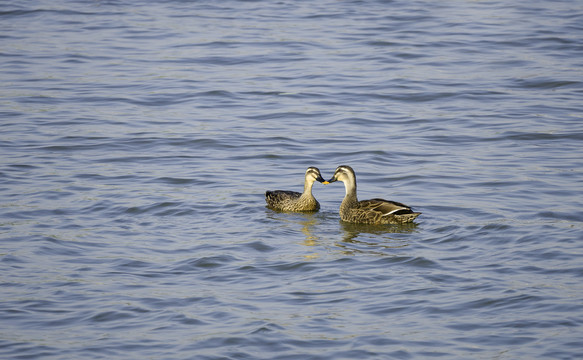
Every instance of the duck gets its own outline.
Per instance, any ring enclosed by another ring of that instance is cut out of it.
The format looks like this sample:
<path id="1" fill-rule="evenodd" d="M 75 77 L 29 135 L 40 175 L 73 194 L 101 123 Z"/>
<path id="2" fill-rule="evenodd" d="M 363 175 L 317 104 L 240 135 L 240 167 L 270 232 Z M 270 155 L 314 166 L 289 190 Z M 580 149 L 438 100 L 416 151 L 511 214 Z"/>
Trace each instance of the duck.
<path id="1" fill-rule="evenodd" d="M 373 225 L 382 224 L 404 224 L 413 222 L 421 213 L 415 212 L 408 206 L 398 202 L 377 198 L 359 201 L 357 197 L 357 193 L 356 176 L 354 170 L 349 165 L 342 165 L 337 167 L 332 179 L 322 182 L 326 185 L 338 181 L 344 182 L 346 194 L 340 206 L 339 213 L 342 221 L 352 223 L 369 224 Z"/>
<path id="2" fill-rule="evenodd" d="M 321 175 L 320 170 L 316 167 L 308 167 L 305 173 L 304 191 L 302 193 L 291 191 L 282 190 L 266 191 L 265 198 L 268 208 L 279 211 L 296 212 L 317 212 L 320 208 L 320 204 L 315 198 L 312 193 L 312 188 L 315 181 L 322 183 L 325 181 Z"/>

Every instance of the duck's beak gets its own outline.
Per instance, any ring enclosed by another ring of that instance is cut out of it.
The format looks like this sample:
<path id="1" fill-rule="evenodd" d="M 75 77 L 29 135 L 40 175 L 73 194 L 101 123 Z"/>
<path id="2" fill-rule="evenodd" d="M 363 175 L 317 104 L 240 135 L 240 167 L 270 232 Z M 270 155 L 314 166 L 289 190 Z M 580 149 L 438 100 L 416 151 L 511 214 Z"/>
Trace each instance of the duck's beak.
<path id="1" fill-rule="evenodd" d="M 334 178 L 332 178 L 329 180 L 321 182 L 326 185 L 327 184 L 329 184 L 333 182 L 338 181 Z"/>
<path id="2" fill-rule="evenodd" d="M 321 175 L 320 175 L 316 178 L 316 182 L 317 180 L 318 182 L 326 184 L 327 182 L 323 179 Z"/>

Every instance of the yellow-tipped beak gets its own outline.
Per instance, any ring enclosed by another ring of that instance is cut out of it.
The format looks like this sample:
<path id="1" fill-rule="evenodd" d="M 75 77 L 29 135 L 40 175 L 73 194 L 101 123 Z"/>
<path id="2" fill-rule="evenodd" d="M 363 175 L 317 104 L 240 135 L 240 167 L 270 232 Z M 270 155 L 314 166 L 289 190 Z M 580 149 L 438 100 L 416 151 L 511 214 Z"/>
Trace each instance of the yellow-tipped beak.
<path id="1" fill-rule="evenodd" d="M 329 181 L 323 181 L 322 184 L 327 185 L 325 184 L 329 184 Z"/>

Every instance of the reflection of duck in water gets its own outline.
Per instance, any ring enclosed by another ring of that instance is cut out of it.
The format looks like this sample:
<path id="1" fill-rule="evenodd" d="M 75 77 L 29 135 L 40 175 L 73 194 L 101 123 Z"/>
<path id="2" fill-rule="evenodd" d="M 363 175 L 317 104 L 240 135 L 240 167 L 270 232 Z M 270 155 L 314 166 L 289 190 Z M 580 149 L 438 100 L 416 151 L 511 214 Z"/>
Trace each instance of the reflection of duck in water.
<path id="1" fill-rule="evenodd" d="M 294 243 L 296 242 L 308 248 L 303 249 L 309 251 L 302 256 L 307 260 L 315 259 L 320 256 L 319 252 L 321 244 L 321 238 L 314 230 L 322 222 L 322 218 L 319 213 L 313 212 L 300 212 L 292 215 L 279 212 L 267 211 L 267 216 L 271 219 L 281 223 L 281 227 L 284 229 L 291 229 L 294 233 L 299 229 L 304 236 L 304 240 L 294 237 Z"/>
<path id="2" fill-rule="evenodd" d="M 321 175 L 319 169 L 315 167 L 310 167 L 306 170 L 305 177 L 304 189 L 303 193 L 283 190 L 266 191 L 265 195 L 267 207 L 274 210 L 298 212 L 303 211 L 318 211 L 320 208 L 320 204 L 315 198 L 312 193 L 312 187 L 315 181 L 324 182 L 324 180 Z"/>
<path id="3" fill-rule="evenodd" d="M 408 206 L 398 202 L 377 198 L 369 200 L 358 201 L 357 197 L 356 182 L 356 177 L 353 169 L 349 166 L 345 165 L 341 165 L 336 170 L 333 177 L 329 180 L 322 183 L 326 184 L 337 181 L 342 181 L 345 186 L 346 194 L 341 204 L 339 212 L 342 220 L 350 223 L 371 224 L 403 224 L 411 222 L 422 213 L 415 212 Z"/>
<path id="4" fill-rule="evenodd" d="M 398 237 L 391 234 L 402 234 L 414 232 L 417 226 L 415 223 L 397 224 L 389 227 L 376 225 L 351 223 L 340 221 L 341 227 L 344 233 L 342 241 L 335 243 L 345 254 L 352 255 L 360 253 L 364 253 L 384 256 L 387 255 L 394 255 L 394 250 L 409 247 L 409 242 L 407 237 Z"/>
<path id="5" fill-rule="evenodd" d="M 314 214 L 308 214 L 312 217 L 303 221 L 298 222 L 303 225 L 301 231 L 305 237 L 305 241 L 302 241 L 302 245 L 309 247 L 313 247 L 312 253 L 307 254 L 303 255 L 306 260 L 310 260 L 318 258 L 320 256 L 317 251 L 319 243 L 320 238 L 312 232 L 312 228 L 320 222 L 312 215 Z"/>
<path id="6" fill-rule="evenodd" d="M 396 224 L 392 224 L 395 226 L 388 227 L 384 226 L 380 226 L 373 224 L 365 224 L 351 223 L 340 221 L 341 227 L 345 234 L 345 239 L 355 237 L 361 234 L 383 235 L 390 234 L 403 234 L 415 232 L 418 224 L 414 223 Z"/>
<path id="7" fill-rule="evenodd" d="M 312 231 L 315 225 L 317 225 L 320 221 L 313 216 L 313 214 L 309 214 L 310 218 L 306 218 L 307 219 L 297 222 L 302 225 L 301 231 L 305 237 L 304 244 L 310 246 L 316 245 L 316 241 L 319 240 L 319 236 L 314 235 Z M 304 215 L 307 217 L 308 214 Z"/>
<path id="8" fill-rule="evenodd" d="M 358 241 L 357 239 L 362 235 L 366 236 L 367 234 L 376 237 L 380 237 L 388 239 L 392 241 L 393 239 L 390 234 L 405 234 L 414 232 L 417 227 L 416 223 L 396 224 L 391 227 L 380 227 L 376 225 L 341 222 L 341 227 L 344 232 L 343 241 L 348 242 Z"/>

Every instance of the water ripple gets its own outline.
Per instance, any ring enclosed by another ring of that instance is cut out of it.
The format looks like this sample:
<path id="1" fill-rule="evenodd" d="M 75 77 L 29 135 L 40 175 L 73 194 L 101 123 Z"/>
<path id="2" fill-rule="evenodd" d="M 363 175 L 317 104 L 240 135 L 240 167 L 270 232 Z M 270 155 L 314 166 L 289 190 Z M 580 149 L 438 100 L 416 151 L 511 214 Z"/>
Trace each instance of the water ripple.
<path id="1" fill-rule="evenodd" d="M 491 358 L 581 358 L 581 241 L 582 233 L 581 163 L 581 9 L 573 2 L 423 2 L 249 2 L 195 3 L 171 0 L 161 3 L 6 3 L 0 13 L 3 26 L 0 74 L 1 157 L 0 168 L 0 266 L 2 287 L 0 358 L 120 358 L 133 357 L 218 359 Z M 264 191 L 275 188 L 302 191 L 307 166 L 318 166 L 327 179 L 339 164 L 351 164 L 357 171 L 359 199 L 383 197 L 407 203 L 424 214 L 409 226 L 364 226 L 340 222 L 338 210 L 345 191 L 341 183 L 313 186 L 313 192 L 323 207 L 316 214 L 293 214 L 265 209 Z"/>

